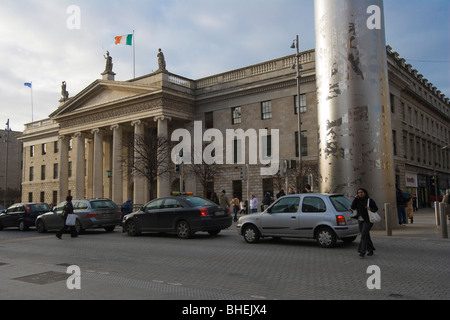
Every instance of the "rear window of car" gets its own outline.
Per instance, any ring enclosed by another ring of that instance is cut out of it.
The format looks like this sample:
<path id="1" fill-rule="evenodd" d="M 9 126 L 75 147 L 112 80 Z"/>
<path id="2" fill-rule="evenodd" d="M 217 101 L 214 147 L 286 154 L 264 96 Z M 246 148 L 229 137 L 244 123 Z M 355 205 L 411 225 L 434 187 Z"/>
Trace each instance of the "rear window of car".
<path id="1" fill-rule="evenodd" d="M 27 206 L 29 207 L 31 212 L 41 212 L 43 213 L 51 211 L 51 209 L 48 204 L 44 203 L 41 203 L 37 204 L 31 204 Z"/>
<path id="2" fill-rule="evenodd" d="M 187 198 L 183 198 L 194 207 L 205 206 L 217 206 L 217 204 L 209 200 L 198 197 L 185 197 Z"/>
<path id="3" fill-rule="evenodd" d="M 107 200 L 94 200 L 96 201 L 91 201 L 91 205 L 93 209 L 98 209 L 113 208 L 117 208 L 117 206 L 113 201 Z"/>
<path id="4" fill-rule="evenodd" d="M 348 199 L 343 196 L 339 196 L 330 196 L 330 199 L 336 211 L 341 212 L 349 211 L 350 206 L 351 208 L 351 203 Z"/>

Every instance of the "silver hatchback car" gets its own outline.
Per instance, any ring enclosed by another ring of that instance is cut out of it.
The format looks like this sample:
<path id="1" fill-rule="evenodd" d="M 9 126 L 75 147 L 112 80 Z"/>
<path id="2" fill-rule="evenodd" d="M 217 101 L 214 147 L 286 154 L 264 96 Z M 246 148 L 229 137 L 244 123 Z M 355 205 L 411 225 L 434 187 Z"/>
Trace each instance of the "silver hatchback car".
<path id="1" fill-rule="evenodd" d="M 281 238 L 285 237 L 298 238 L 307 238 L 316 239 L 318 244 L 323 247 L 327 248 L 335 246 L 338 239 L 346 242 L 350 242 L 354 241 L 359 233 L 359 228 L 357 220 L 350 218 L 353 214 L 350 208 L 351 202 L 341 194 L 320 194 L 307 193 L 303 194 L 294 194 L 285 196 L 278 199 L 263 212 L 244 216 L 239 219 L 237 225 L 237 230 L 239 234 L 243 236 L 246 242 L 251 243 L 258 242 L 261 237 L 268 237 Z"/>
<path id="2" fill-rule="evenodd" d="M 72 200 L 74 208 L 74 213 L 77 217 L 75 227 L 78 233 L 82 233 L 85 229 L 102 228 L 109 232 L 113 231 L 117 225 L 119 225 L 121 221 L 121 210 L 114 202 L 108 199 L 91 199 L 87 200 Z M 53 211 L 39 216 L 36 221 L 36 228 L 39 233 L 41 233 L 52 230 L 60 230 L 63 226 L 62 210 L 66 202 L 64 201 L 57 206 Z"/>

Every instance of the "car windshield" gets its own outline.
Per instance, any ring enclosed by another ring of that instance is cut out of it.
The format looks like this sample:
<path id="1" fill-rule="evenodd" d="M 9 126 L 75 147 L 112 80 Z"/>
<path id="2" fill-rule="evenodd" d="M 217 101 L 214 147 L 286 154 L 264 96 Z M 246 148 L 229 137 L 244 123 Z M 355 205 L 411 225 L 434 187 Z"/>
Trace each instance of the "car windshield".
<path id="1" fill-rule="evenodd" d="M 36 204 L 29 204 L 30 212 L 43 212 L 43 213 L 51 211 L 51 209 L 48 204 L 44 203 L 40 203 Z"/>
<path id="2" fill-rule="evenodd" d="M 116 208 L 117 206 L 115 203 L 109 200 L 97 200 L 95 201 L 91 201 L 91 205 L 93 209 L 111 208 Z"/>
<path id="3" fill-rule="evenodd" d="M 349 211 L 350 206 L 351 208 L 351 203 L 348 199 L 341 195 L 336 195 L 338 196 L 330 196 L 330 199 L 333 205 L 338 212 L 342 212 Z"/>
<path id="4" fill-rule="evenodd" d="M 198 197 L 185 197 L 187 198 L 183 198 L 194 207 L 205 206 L 217 206 L 217 204 L 209 200 Z"/>

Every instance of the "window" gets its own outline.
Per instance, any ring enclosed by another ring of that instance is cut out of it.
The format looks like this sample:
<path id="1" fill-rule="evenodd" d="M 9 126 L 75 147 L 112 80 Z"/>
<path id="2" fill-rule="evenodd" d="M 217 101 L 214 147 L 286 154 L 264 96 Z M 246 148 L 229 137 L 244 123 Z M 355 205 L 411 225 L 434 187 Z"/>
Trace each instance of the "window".
<path id="1" fill-rule="evenodd" d="M 232 113 L 232 124 L 240 124 L 242 122 L 241 115 L 241 107 L 235 107 L 231 109 Z"/>
<path id="2" fill-rule="evenodd" d="M 58 153 L 59 151 L 59 146 L 58 141 L 55 141 L 54 144 L 54 153 Z"/>
<path id="3" fill-rule="evenodd" d="M 53 169 L 53 179 L 58 179 L 58 164 L 56 164 L 58 163 L 54 164 Z"/>
<path id="4" fill-rule="evenodd" d="M 302 131 L 301 134 L 301 148 L 302 156 L 308 156 L 308 152 L 307 135 L 307 131 Z M 298 131 L 296 131 L 295 134 L 295 156 L 298 157 L 299 155 L 298 136 Z"/>
<path id="5" fill-rule="evenodd" d="M 154 209 L 158 209 L 160 208 L 162 203 L 164 199 L 158 199 L 156 200 L 155 200 L 151 202 L 145 207 L 145 211 L 154 210 Z"/>
<path id="6" fill-rule="evenodd" d="M 42 145 L 42 155 L 46 155 L 47 151 L 47 145 L 48 144 L 44 143 Z"/>
<path id="7" fill-rule="evenodd" d="M 396 131 L 394 130 L 392 130 L 393 147 L 394 156 L 395 155 L 397 155 L 397 144 L 396 140 L 397 142 Z"/>
<path id="8" fill-rule="evenodd" d="M 205 115 L 205 128 L 207 129 L 212 128 L 214 127 L 213 118 L 213 112 L 206 112 Z"/>
<path id="9" fill-rule="evenodd" d="M 40 193 L 40 202 L 45 202 L 45 193 L 46 192 L 42 191 Z"/>
<path id="10" fill-rule="evenodd" d="M 263 120 L 272 118 L 272 114 L 271 101 L 266 101 L 261 103 L 261 119 Z"/>
<path id="11" fill-rule="evenodd" d="M 34 167 L 30 167 L 29 170 L 29 181 L 34 181 Z"/>
<path id="12" fill-rule="evenodd" d="M 306 111 L 306 96 L 305 94 L 301 94 L 300 97 L 300 111 L 301 113 L 305 113 Z M 298 95 L 294 96 L 294 114 L 298 114 Z"/>
<path id="13" fill-rule="evenodd" d="M 288 198 L 283 198 L 276 202 L 270 209 L 270 213 L 294 213 L 298 212 L 299 205 L 300 199 L 299 197 L 286 197 Z"/>
<path id="14" fill-rule="evenodd" d="M 42 165 L 41 168 L 41 180 L 45 180 L 46 178 L 46 165 Z"/>
<path id="15" fill-rule="evenodd" d="M 182 208 L 182 206 L 179 202 L 178 200 L 174 199 L 166 199 L 164 202 L 163 208 L 165 209 L 170 208 Z"/>
<path id="16" fill-rule="evenodd" d="M 325 212 L 326 210 L 326 206 L 324 202 L 321 198 L 317 197 L 305 197 L 303 200 L 302 208 L 302 212 Z"/>
<path id="17" fill-rule="evenodd" d="M 69 178 L 72 177 L 72 166 L 73 168 L 72 163 L 71 161 L 69 162 L 68 163 L 68 176 Z"/>
<path id="18" fill-rule="evenodd" d="M 30 157 L 34 157 L 34 146 L 30 146 Z"/>
<path id="19" fill-rule="evenodd" d="M 272 142 L 271 135 L 266 135 L 268 136 L 262 136 L 262 149 L 263 147 L 262 154 L 262 158 L 266 160 L 266 159 L 270 159 L 272 156 Z"/>

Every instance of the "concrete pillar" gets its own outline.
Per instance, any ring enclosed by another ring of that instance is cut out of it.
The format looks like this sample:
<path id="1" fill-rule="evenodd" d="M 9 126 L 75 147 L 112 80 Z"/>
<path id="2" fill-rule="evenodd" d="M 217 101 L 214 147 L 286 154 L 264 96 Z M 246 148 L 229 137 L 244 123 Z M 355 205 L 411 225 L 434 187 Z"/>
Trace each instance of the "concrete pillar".
<path id="1" fill-rule="evenodd" d="M 119 205 L 124 202 L 123 195 L 123 170 L 122 168 L 123 164 L 122 151 L 123 141 L 122 143 L 123 135 L 123 131 L 121 127 L 117 124 L 110 127 L 113 132 L 112 163 L 112 199 L 115 203 Z"/>
<path id="2" fill-rule="evenodd" d="M 94 136 L 93 155 L 93 198 L 103 198 L 103 133 L 101 129 L 95 129 L 91 131 Z"/>
<path id="3" fill-rule="evenodd" d="M 85 137 L 83 133 L 77 132 L 74 136 L 76 140 L 76 146 L 77 150 L 76 155 L 76 174 L 75 172 L 76 179 L 75 183 L 76 183 L 74 199 L 85 199 L 85 188 L 86 184 L 85 179 L 85 168 L 86 170 L 85 161 Z"/>
<path id="4" fill-rule="evenodd" d="M 391 203 L 395 210 L 395 177 L 393 153 L 391 118 L 384 23 L 384 8 L 382 0 L 315 0 L 316 58 L 316 70 L 318 105 L 319 145 L 319 166 L 321 174 L 321 192 L 336 192 L 343 193 L 352 199 L 360 186 L 366 189 L 382 211 L 383 203 Z"/>
<path id="5" fill-rule="evenodd" d="M 157 197 L 162 197 L 169 196 L 171 192 L 171 187 L 169 177 L 164 174 L 162 175 L 158 175 L 157 182 Z M 168 122 L 172 118 L 165 116 L 158 116 L 153 119 L 157 123 L 157 127 L 158 137 L 169 140 L 168 133 Z M 169 155 L 166 156 L 168 157 L 167 161 L 172 161 L 169 159 Z M 162 155 L 158 155 L 159 158 Z"/>
<path id="6" fill-rule="evenodd" d="M 59 189 L 58 196 L 59 202 L 64 202 L 68 194 L 68 163 L 69 155 L 68 157 L 69 147 L 69 143 L 70 137 L 66 136 L 60 136 L 59 139 L 60 150 L 59 161 Z"/>
<path id="7" fill-rule="evenodd" d="M 141 174 L 135 170 L 134 178 L 134 182 L 133 203 L 136 204 L 141 204 L 141 205 L 145 204 L 148 200 L 146 194 L 147 187 L 146 186 L 147 181 L 145 177 Z M 138 149 L 140 144 L 135 141 L 143 141 L 145 134 L 145 126 L 143 122 L 139 120 L 131 122 L 131 125 L 134 126 L 134 139 L 135 143 L 134 152 L 134 160 L 141 158 L 140 153 Z M 140 164 L 135 161 L 135 166 Z"/>

